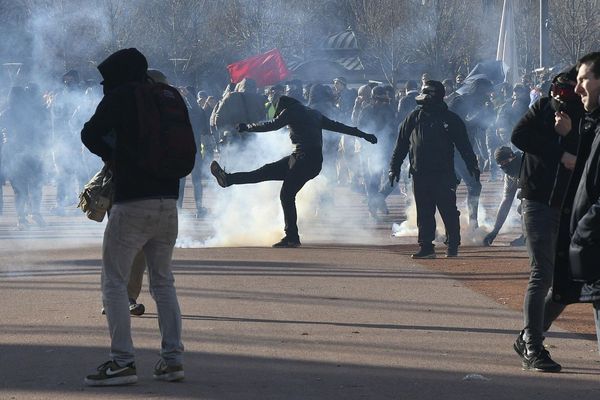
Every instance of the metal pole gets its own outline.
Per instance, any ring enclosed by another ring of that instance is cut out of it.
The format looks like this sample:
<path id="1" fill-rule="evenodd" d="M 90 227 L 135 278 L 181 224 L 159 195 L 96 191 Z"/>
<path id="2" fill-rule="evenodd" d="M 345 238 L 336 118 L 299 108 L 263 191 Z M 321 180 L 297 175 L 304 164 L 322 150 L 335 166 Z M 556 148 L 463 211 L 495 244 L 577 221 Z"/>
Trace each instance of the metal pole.
<path id="1" fill-rule="evenodd" d="M 540 63 L 539 67 L 542 68 L 548 66 L 549 36 L 549 17 L 548 0 L 540 0 L 540 19 L 539 23 L 540 41 Z"/>

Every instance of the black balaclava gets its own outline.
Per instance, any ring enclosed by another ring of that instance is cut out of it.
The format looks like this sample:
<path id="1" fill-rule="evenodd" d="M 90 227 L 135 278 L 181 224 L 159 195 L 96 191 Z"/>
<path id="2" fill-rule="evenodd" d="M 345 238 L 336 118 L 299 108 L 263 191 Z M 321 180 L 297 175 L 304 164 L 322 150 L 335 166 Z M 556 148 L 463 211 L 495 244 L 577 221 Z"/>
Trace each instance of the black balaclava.
<path id="1" fill-rule="evenodd" d="M 278 115 L 285 110 L 295 105 L 301 105 L 301 103 L 297 100 L 293 98 L 288 96 L 282 95 L 277 102 L 274 117 L 280 116 Z"/>
<path id="2" fill-rule="evenodd" d="M 516 155 L 511 148 L 506 146 L 502 146 L 495 151 L 494 156 L 496 162 L 500 167 L 504 173 L 511 177 L 515 178 L 519 176 L 521 164 L 521 158 Z M 508 160 L 512 158 L 512 160 L 507 163 L 505 162 Z"/>
<path id="3" fill-rule="evenodd" d="M 120 50 L 112 54 L 101 63 L 97 67 L 104 79 L 102 83 L 104 94 L 126 83 L 133 82 L 145 82 L 148 65 L 147 61 L 144 55 L 135 48 L 129 48 Z"/>
<path id="4" fill-rule="evenodd" d="M 438 81 L 430 80 L 426 80 L 420 94 L 415 97 L 416 103 L 424 107 L 440 105 L 443 101 L 445 96 L 445 89 L 442 83 Z"/>

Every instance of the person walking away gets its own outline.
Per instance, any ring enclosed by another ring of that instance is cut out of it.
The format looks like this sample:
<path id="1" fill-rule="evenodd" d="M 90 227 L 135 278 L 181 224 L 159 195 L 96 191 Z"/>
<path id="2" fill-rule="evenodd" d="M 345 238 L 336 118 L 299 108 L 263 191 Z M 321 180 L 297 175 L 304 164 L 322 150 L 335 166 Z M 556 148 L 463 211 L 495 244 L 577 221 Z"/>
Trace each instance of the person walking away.
<path id="1" fill-rule="evenodd" d="M 111 165 L 115 184 L 114 201 L 105 231 L 103 244 L 102 295 L 111 339 L 110 360 L 100 365 L 96 372 L 85 377 L 85 384 L 92 386 L 106 386 L 135 383 L 137 379 L 134 349 L 131 337 L 130 314 L 127 287 L 131 266 L 137 254 L 143 250 L 147 263 L 151 295 L 156 302 L 161 338 L 160 358 L 154 369 L 153 377 L 158 380 L 173 381 L 184 379 L 183 346 L 181 339 L 181 315 L 171 268 L 171 261 L 178 230 L 176 201 L 178 196 L 179 179 L 189 173 L 193 167 L 196 147 L 185 103 L 176 88 L 148 81 L 146 57 L 135 48 L 118 50 L 98 65 L 98 69 L 104 79 L 102 83 L 104 95 L 95 113 L 81 131 L 82 142 L 92 152 Z"/>

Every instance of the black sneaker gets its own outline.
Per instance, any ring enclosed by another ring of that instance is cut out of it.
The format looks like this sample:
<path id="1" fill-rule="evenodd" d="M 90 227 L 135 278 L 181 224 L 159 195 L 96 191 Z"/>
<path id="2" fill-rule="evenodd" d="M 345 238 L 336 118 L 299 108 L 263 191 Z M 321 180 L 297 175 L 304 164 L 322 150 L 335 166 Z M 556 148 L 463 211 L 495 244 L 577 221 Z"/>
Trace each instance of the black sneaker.
<path id="1" fill-rule="evenodd" d="M 446 250 L 445 257 L 448 258 L 457 257 L 458 255 L 458 248 L 456 247 L 448 247 Z"/>
<path id="2" fill-rule="evenodd" d="M 421 247 L 421 249 L 416 253 L 411 255 L 411 258 L 416 259 L 434 259 L 436 258 L 436 254 L 433 247 Z"/>
<path id="3" fill-rule="evenodd" d="M 130 315 L 136 316 L 140 316 L 144 314 L 145 310 L 145 306 L 144 305 L 140 303 L 136 303 L 136 301 L 132 299 L 129 299 L 129 307 Z"/>
<path id="4" fill-rule="evenodd" d="M 525 360 L 525 355 L 527 354 L 526 343 L 523 338 L 523 331 L 521 331 L 518 336 L 513 345 L 513 348 L 523 361 Z"/>
<path id="5" fill-rule="evenodd" d="M 167 365 L 164 360 L 160 359 L 154 367 L 153 378 L 159 380 L 171 382 L 180 381 L 184 379 L 184 371 L 182 365 Z"/>
<path id="6" fill-rule="evenodd" d="M 210 168 L 212 175 L 216 178 L 217 182 L 220 186 L 224 188 L 229 186 L 229 184 L 227 180 L 227 175 L 223 169 L 221 167 L 217 161 L 212 161 Z"/>
<path id="7" fill-rule="evenodd" d="M 277 248 L 296 248 L 301 246 L 299 239 L 291 239 L 287 237 L 285 237 L 278 242 L 272 245 L 272 247 Z"/>
<path id="8" fill-rule="evenodd" d="M 84 381 L 87 386 L 109 386 L 133 384 L 137 382 L 137 377 L 135 363 L 132 362 L 122 367 L 112 360 L 104 363 L 97 368 L 98 373 L 87 376 Z"/>
<path id="9" fill-rule="evenodd" d="M 555 373 L 561 371 L 561 365 L 557 363 L 551 359 L 548 351 L 544 348 L 534 353 L 530 354 L 525 354 L 523 358 L 522 366 L 524 370 L 531 370 L 541 372 Z"/>

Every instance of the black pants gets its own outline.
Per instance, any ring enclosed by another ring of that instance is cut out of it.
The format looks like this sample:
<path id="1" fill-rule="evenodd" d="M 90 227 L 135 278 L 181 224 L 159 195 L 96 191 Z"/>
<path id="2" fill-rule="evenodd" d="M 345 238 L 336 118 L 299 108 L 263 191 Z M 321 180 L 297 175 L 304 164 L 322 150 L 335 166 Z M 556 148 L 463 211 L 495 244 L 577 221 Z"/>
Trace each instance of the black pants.
<path id="1" fill-rule="evenodd" d="M 421 176 L 422 177 L 413 176 L 413 190 L 417 212 L 418 242 L 420 246 L 431 246 L 435 237 L 436 225 L 435 216 L 436 206 L 439 211 L 445 226 L 447 235 L 447 245 L 451 248 L 457 248 L 460 244 L 460 231 L 459 212 L 456 205 L 456 185 L 451 176 L 449 179 L 437 177 Z"/>
<path id="2" fill-rule="evenodd" d="M 322 166 L 323 158 L 320 153 L 294 153 L 289 156 L 285 157 L 278 161 L 273 163 L 267 164 L 253 171 L 247 172 L 232 173 L 228 176 L 228 180 L 233 184 L 246 184 L 267 181 L 282 180 L 283 184 L 280 193 L 280 199 L 284 214 L 286 238 L 295 239 L 299 239 L 297 223 L 297 214 L 295 202 L 296 195 L 306 183 L 318 175 Z"/>

